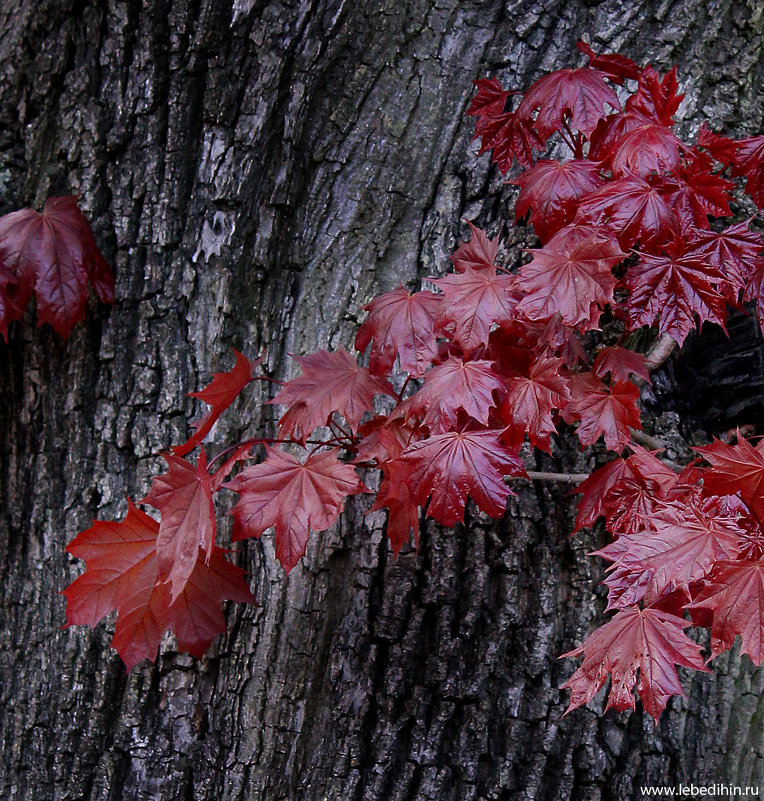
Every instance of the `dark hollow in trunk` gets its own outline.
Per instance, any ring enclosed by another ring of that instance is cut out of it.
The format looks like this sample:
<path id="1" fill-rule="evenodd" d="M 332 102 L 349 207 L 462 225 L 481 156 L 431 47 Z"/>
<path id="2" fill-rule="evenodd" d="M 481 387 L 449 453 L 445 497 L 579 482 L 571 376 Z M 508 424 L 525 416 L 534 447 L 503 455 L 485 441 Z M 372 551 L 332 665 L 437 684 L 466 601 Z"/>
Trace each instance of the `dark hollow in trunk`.
<path id="1" fill-rule="evenodd" d="M 65 343 L 29 315 L 0 347 L 0 638 L 0 795 L 5 799 L 251 800 L 639 799 L 642 784 L 760 783 L 764 769 L 762 673 L 734 654 L 717 659 L 712 675 L 682 675 L 688 698 L 674 699 L 657 727 L 640 709 L 624 716 L 582 709 L 563 719 L 568 697 L 558 688 L 574 667 L 558 658 L 602 620 L 601 563 L 584 555 L 603 540 L 597 532 L 570 538 L 574 507 L 564 487 L 525 483 L 499 523 L 473 514 L 453 532 L 425 525 L 419 550 L 391 559 L 380 516 L 363 516 L 369 501 L 352 502 L 334 530 L 312 538 L 307 557 L 286 582 L 268 537 L 241 550 L 260 607 L 227 609 L 229 629 L 201 662 L 164 647 L 158 662 L 125 674 L 106 627 L 61 630 L 65 600 L 57 593 L 81 571 L 64 547 L 91 519 L 123 516 L 126 494 L 140 499 L 160 466 L 159 451 L 183 440 L 198 406 L 185 396 L 232 363 L 231 347 L 264 354 L 269 369 L 282 378 L 295 369 L 287 355 L 352 342 L 360 307 L 378 293 L 443 271 L 469 217 L 495 231 L 510 218 L 513 192 L 470 142 L 473 125 L 465 116 L 475 78 L 492 73 L 521 89 L 547 70 L 579 63 L 574 46 L 580 35 L 664 70 L 676 61 L 686 93 L 681 128 L 695 132 L 703 119 L 738 136 L 761 132 L 763 102 L 761 9 L 752 2 L 514 2 L 286 0 L 4 0 L 0 5 L 0 212 L 42 203 L 50 195 L 78 193 L 117 276 L 117 301 L 111 310 L 96 306 Z M 218 444 L 273 421 L 262 386 L 214 434 Z M 542 469 L 590 470 L 594 461 L 563 440 L 554 459 L 538 459 Z M 518 259 L 524 234 L 502 227 L 508 263 Z"/>

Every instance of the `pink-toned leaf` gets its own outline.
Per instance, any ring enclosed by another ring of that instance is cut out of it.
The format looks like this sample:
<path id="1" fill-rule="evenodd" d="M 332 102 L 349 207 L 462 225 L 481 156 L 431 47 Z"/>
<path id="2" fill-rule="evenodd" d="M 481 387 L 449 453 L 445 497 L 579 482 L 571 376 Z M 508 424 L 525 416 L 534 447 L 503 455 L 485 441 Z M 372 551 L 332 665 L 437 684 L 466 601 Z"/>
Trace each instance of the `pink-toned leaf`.
<path id="1" fill-rule="evenodd" d="M 748 654 L 756 666 L 760 665 L 764 659 L 764 558 L 757 561 L 721 561 L 716 564 L 707 584 L 688 607 L 695 621 L 705 610 L 712 615 L 711 636 L 712 658 L 731 647 L 736 636 L 741 636 L 741 651 Z"/>
<path id="2" fill-rule="evenodd" d="M 651 325 L 657 319 L 659 332 L 668 334 L 681 345 L 689 332 L 704 322 L 709 321 L 724 327 L 727 315 L 725 295 L 716 288 L 720 285 L 725 286 L 726 280 L 723 274 L 697 256 L 684 253 L 679 249 L 668 249 L 661 255 L 641 254 L 639 262 L 629 270 L 626 280 L 629 291 L 629 322 L 632 330 L 644 325 Z"/>
<path id="3" fill-rule="evenodd" d="M 517 299 L 514 277 L 485 269 L 477 270 L 467 268 L 464 273 L 451 275 L 433 281 L 443 292 L 443 302 L 435 326 L 451 338 L 468 354 L 487 343 L 492 325 L 510 321 L 513 317 Z"/>
<path id="4" fill-rule="evenodd" d="M 370 342 L 369 371 L 376 376 L 390 374 L 397 355 L 402 369 L 414 377 L 421 376 L 437 355 L 437 344 L 434 329 L 434 321 L 443 298 L 435 293 L 424 291 L 411 293 L 401 287 L 377 297 L 364 307 L 369 312 L 369 316 L 359 329 L 355 341 L 355 349 L 363 354 Z"/>
<path id="5" fill-rule="evenodd" d="M 194 569 L 200 547 L 209 561 L 214 544 L 216 527 L 212 493 L 212 481 L 207 469 L 206 455 L 202 447 L 196 466 L 192 465 L 184 459 L 171 454 L 163 455 L 168 464 L 168 472 L 155 478 L 149 493 L 142 501 L 157 508 L 161 513 L 159 533 L 156 545 L 159 578 L 171 583 L 171 602 L 175 602 Z"/>
<path id="6" fill-rule="evenodd" d="M 516 310 L 531 320 L 545 320 L 559 314 L 563 322 L 570 326 L 582 326 L 587 329 L 596 327 L 602 308 L 612 302 L 616 281 L 611 269 L 626 256 L 613 240 L 589 228 L 574 225 L 561 229 L 542 249 L 531 249 L 534 259 L 520 268 L 517 287 L 525 293 Z"/>
<path id="7" fill-rule="evenodd" d="M 539 111 L 533 123 L 544 141 L 555 131 L 564 130 L 564 121 L 568 120 L 571 128 L 589 137 L 600 119 L 604 117 L 607 105 L 614 110 L 620 110 L 620 104 L 614 90 L 605 82 L 606 74 L 596 69 L 581 68 L 560 70 L 547 74 L 534 83 L 526 93 L 517 110 L 519 117 L 530 120 L 534 112 Z"/>
<path id="8" fill-rule="evenodd" d="M 646 711 L 657 720 L 672 695 L 684 696 L 675 666 L 679 665 L 707 672 L 700 654 L 701 647 L 689 639 L 683 631 L 691 623 L 669 613 L 653 608 L 641 609 L 634 606 L 619 612 L 607 623 L 593 632 L 582 645 L 564 656 L 585 655 L 581 666 L 562 686 L 571 690 L 571 698 L 568 712 L 591 701 L 610 675 L 611 683 L 606 709 L 614 708 L 618 711 L 636 708 L 633 692 L 639 670 L 638 692 Z"/>
<path id="9" fill-rule="evenodd" d="M 575 375 L 571 382 L 572 398 L 564 413 L 567 421 L 580 421 L 577 431 L 582 447 L 592 445 L 603 435 L 608 450 L 621 451 L 631 440 L 629 428 L 642 429 L 638 405 L 639 389 L 630 382 L 617 382 L 610 388 L 590 374 Z"/>
<path id="10" fill-rule="evenodd" d="M 294 438 L 298 442 L 304 442 L 316 428 L 326 425 L 333 412 L 340 412 L 355 433 L 363 413 L 372 409 L 373 397 L 377 394 L 395 395 L 394 391 L 388 382 L 373 376 L 367 368 L 360 367 L 348 352 L 342 348 L 333 352 L 322 350 L 304 357 L 295 357 L 303 371 L 300 376 L 285 383 L 281 390 L 270 403 L 288 405 L 287 413 L 281 418 L 279 428 L 281 436 Z"/>
<path id="11" fill-rule="evenodd" d="M 747 176 L 745 190 L 752 198 L 759 208 L 764 208 L 764 135 L 757 136 L 737 141 L 737 150 L 734 161 L 732 175 L 737 176 Z"/>
<path id="12" fill-rule="evenodd" d="M 79 209 L 75 197 L 49 198 L 42 214 L 28 208 L 8 214 L 0 219 L 0 276 L 0 314 L 0 333 L 5 333 L 9 319 L 19 319 L 19 309 L 23 309 L 34 291 L 37 301 L 38 325 L 49 322 L 60 335 L 66 337 L 77 322 L 84 317 L 88 294 L 87 287 L 90 281 L 102 303 L 113 303 L 114 276 L 97 247 L 87 220 Z"/>
<path id="13" fill-rule="evenodd" d="M 323 531 L 335 522 L 343 509 L 345 497 L 367 491 L 352 466 L 344 464 L 337 459 L 338 449 L 310 454 L 303 464 L 291 454 L 268 447 L 266 460 L 259 464 L 247 467 L 224 486 L 238 493 L 241 497 L 231 512 L 235 519 L 234 540 L 259 536 L 269 527 L 274 526 L 276 537 L 276 555 L 287 573 L 295 566 L 305 551 L 310 531 Z"/>
<path id="14" fill-rule="evenodd" d="M 449 257 L 456 272 L 462 273 L 469 269 L 477 270 L 486 269 L 494 271 L 496 267 L 495 262 L 498 249 L 498 236 L 492 239 L 488 237 L 485 231 L 477 227 L 467 220 L 472 236 L 469 242 L 462 242 L 461 246 Z"/>
<path id="15" fill-rule="evenodd" d="M 598 352 L 593 363 L 592 372 L 596 377 L 604 380 L 605 376 L 609 373 L 612 381 L 619 382 L 629 381 L 631 374 L 650 382 L 650 375 L 643 355 L 634 351 L 619 347 L 605 347 Z"/>
<path id="16" fill-rule="evenodd" d="M 194 433 L 183 445 L 172 448 L 172 453 L 180 457 L 184 456 L 192 451 L 196 446 L 200 445 L 218 419 L 234 401 L 249 382 L 256 367 L 261 363 L 261 358 L 253 362 L 235 349 L 236 363 L 230 371 L 215 373 L 210 383 L 204 389 L 189 394 L 213 408 L 197 422 L 193 424 Z"/>
<path id="17" fill-rule="evenodd" d="M 398 458 L 398 462 L 407 468 L 403 480 L 409 487 L 413 500 L 423 507 L 430 498 L 427 514 L 443 525 L 450 526 L 463 521 L 465 504 L 468 494 L 483 512 L 496 518 L 503 514 L 507 497 L 512 494 L 503 477 L 508 474 L 517 476 L 526 474 L 522 460 L 500 443 L 498 430 L 452 432 L 438 434 L 409 447 Z"/>
<path id="18" fill-rule="evenodd" d="M 490 410 L 496 406 L 494 392 L 503 388 L 503 382 L 490 361 L 482 360 L 466 361 L 452 356 L 426 372 L 424 386 L 410 399 L 410 413 L 421 418 L 421 422 L 429 427 L 431 433 L 441 433 L 456 427 L 459 409 L 485 426 L 488 422 Z"/>
<path id="19" fill-rule="evenodd" d="M 563 373 L 563 359 L 543 357 L 535 361 L 528 377 L 518 377 L 509 379 L 507 392 L 500 409 L 500 415 L 507 427 L 502 433 L 502 441 L 512 449 L 518 449 L 522 444 L 527 431 L 531 444 L 549 453 L 549 436 L 556 432 L 553 415 L 553 409 L 562 409 L 570 399 L 569 380 Z"/>

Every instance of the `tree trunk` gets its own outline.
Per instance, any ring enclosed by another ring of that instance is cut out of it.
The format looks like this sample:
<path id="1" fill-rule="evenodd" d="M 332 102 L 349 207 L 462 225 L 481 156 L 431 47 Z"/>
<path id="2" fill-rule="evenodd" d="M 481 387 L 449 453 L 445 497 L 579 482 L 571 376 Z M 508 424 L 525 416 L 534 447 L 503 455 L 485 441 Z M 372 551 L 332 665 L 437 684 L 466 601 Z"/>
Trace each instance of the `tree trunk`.
<path id="1" fill-rule="evenodd" d="M 117 301 L 111 309 L 95 305 L 66 342 L 28 316 L 0 347 L 0 573 L 3 587 L 0 623 L 0 795 L 6 799 L 214 799 L 219 800 L 640 799 L 640 785 L 725 782 L 758 786 L 764 775 L 763 674 L 733 652 L 715 660 L 711 675 L 682 673 L 687 699 L 674 699 L 657 727 L 647 715 L 578 710 L 563 719 L 568 694 L 558 688 L 575 666 L 559 658 L 602 621 L 601 563 L 585 555 L 603 540 L 597 532 L 569 538 L 575 508 L 564 487 L 525 483 L 498 524 L 474 514 L 453 531 L 425 524 L 419 548 L 392 560 L 379 514 L 364 516 L 369 499 L 355 499 L 332 532 L 312 537 L 305 560 L 285 579 L 268 535 L 239 551 L 260 606 L 227 609 L 228 631 L 200 662 L 163 645 L 159 660 L 126 673 L 110 644 L 110 627 L 62 629 L 65 602 L 57 593 L 81 571 L 64 546 L 94 518 L 121 518 L 127 495 L 139 500 L 162 465 L 159 452 L 184 440 L 200 407 L 185 396 L 232 363 L 231 346 L 264 357 L 269 369 L 282 378 L 295 372 L 288 354 L 351 344 L 361 307 L 379 292 L 444 272 L 467 217 L 503 234 L 507 263 L 517 262 L 524 234 L 509 228 L 514 192 L 470 141 L 474 124 L 464 117 L 477 78 L 490 73 L 521 89 L 547 70 L 577 64 L 576 39 L 589 32 L 598 44 L 665 70 L 676 61 L 685 91 L 681 128 L 694 133 L 703 119 L 738 136 L 761 131 L 764 102 L 760 2 L 551 2 L 346 0 L 1 0 L 0 9 L 0 212 L 43 203 L 47 196 L 78 193 L 117 277 Z M 259 386 L 214 433 L 219 445 L 273 422 L 269 386 Z M 545 469 L 588 470 L 594 463 L 564 441 L 554 459 L 538 460 Z M 654 425 L 677 429 L 665 413 Z"/>

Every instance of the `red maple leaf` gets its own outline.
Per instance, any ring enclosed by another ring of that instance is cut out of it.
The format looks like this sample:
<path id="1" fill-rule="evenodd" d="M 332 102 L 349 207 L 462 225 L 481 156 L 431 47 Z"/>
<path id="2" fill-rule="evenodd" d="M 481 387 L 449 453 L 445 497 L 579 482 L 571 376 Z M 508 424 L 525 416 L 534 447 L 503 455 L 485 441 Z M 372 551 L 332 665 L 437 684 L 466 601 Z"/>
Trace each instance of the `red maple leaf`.
<path id="1" fill-rule="evenodd" d="M 716 287 L 728 285 L 725 276 L 715 268 L 697 256 L 684 253 L 682 246 L 669 248 L 661 255 L 641 254 L 639 263 L 629 269 L 626 280 L 630 295 L 628 308 L 629 320 L 632 330 L 644 325 L 651 325 L 658 317 L 658 328 L 661 333 L 667 333 L 681 345 L 689 332 L 696 327 L 696 317 L 699 325 L 708 320 L 724 327 L 727 315 L 725 295 Z"/>
<path id="2" fill-rule="evenodd" d="M 442 300 L 441 296 L 428 291 L 411 293 L 400 287 L 390 292 L 379 296 L 364 307 L 370 314 L 359 329 L 355 341 L 355 349 L 363 353 L 371 342 L 369 369 L 373 375 L 387 375 L 392 369 L 397 355 L 400 367 L 414 377 L 421 376 L 437 355 L 437 343 L 434 331 L 434 321 Z"/>
<path id="3" fill-rule="evenodd" d="M 502 173 L 506 173 L 512 166 L 515 159 L 523 166 L 529 166 L 533 163 L 534 153 L 544 149 L 544 142 L 531 121 L 515 112 L 503 114 L 497 117 L 481 117 L 476 124 L 475 138 L 481 137 L 481 145 L 478 155 L 491 150 L 492 158 Z"/>
<path id="4" fill-rule="evenodd" d="M 345 497 L 368 491 L 358 477 L 353 467 L 338 461 L 338 449 L 310 454 L 303 464 L 291 454 L 267 446 L 267 459 L 260 464 L 249 466 L 223 486 L 239 493 L 240 498 L 231 513 L 235 519 L 234 540 L 259 536 L 272 525 L 275 529 L 276 541 L 276 555 L 287 573 L 295 566 L 305 551 L 310 531 L 323 531 L 333 524 L 343 510 Z"/>
<path id="5" fill-rule="evenodd" d="M 640 394 L 638 388 L 630 382 L 617 382 L 610 388 L 589 373 L 574 375 L 571 383 L 572 399 L 562 414 L 568 422 L 580 421 L 577 431 L 582 447 L 594 444 L 602 434 L 608 450 L 621 451 L 631 440 L 629 428 L 641 429 L 640 413 L 637 403 Z"/>
<path id="6" fill-rule="evenodd" d="M 494 517 L 500 517 L 504 511 L 507 497 L 513 494 L 504 480 L 504 475 L 525 475 L 523 461 L 499 442 L 500 430 L 483 430 L 466 432 L 448 432 L 436 435 L 410 446 L 398 458 L 398 463 L 406 466 L 399 479 L 406 483 L 416 504 L 423 506 L 430 499 L 427 514 L 443 525 L 449 527 L 463 521 L 467 495 L 471 497 L 482 511 Z"/>
<path id="7" fill-rule="evenodd" d="M 397 557 L 402 547 L 408 543 L 413 529 L 415 542 L 418 546 L 419 524 L 419 507 L 405 479 L 408 468 L 403 462 L 392 460 L 380 466 L 383 472 L 383 478 L 374 504 L 369 511 L 373 512 L 386 508 L 388 512 L 386 531 L 394 556 Z"/>
<path id="8" fill-rule="evenodd" d="M 679 589 L 683 590 L 689 600 L 689 586 L 705 577 L 718 560 L 735 558 L 739 555 L 741 530 L 731 518 L 710 513 L 696 502 L 691 501 L 670 505 L 653 512 L 647 520 L 649 527 L 633 533 L 619 536 L 618 540 L 594 553 L 615 563 L 609 569 L 610 575 L 605 582 L 611 589 L 608 608 L 622 607 L 636 603 L 644 598 L 647 604 L 654 603 L 664 595 Z"/>
<path id="9" fill-rule="evenodd" d="M 449 258 L 452 263 L 456 272 L 462 273 L 469 268 L 477 270 L 485 269 L 496 270 L 495 262 L 498 249 L 498 236 L 492 239 L 488 237 L 485 231 L 477 227 L 467 220 L 472 236 L 469 242 L 462 242 L 460 246 Z"/>
<path id="10" fill-rule="evenodd" d="M 734 187 L 733 183 L 701 167 L 686 165 L 679 169 L 675 175 L 663 177 L 662 184 L 664 196 L 678 219 L 683 231 L 689 231 L 695 228 L 708 229 L 708 215 L 719 217 L 730 216 L 729 202 L 732 198 L 730 192 Z"/>
<path id="11" fill-rule="evenodd" d="M 595 227 L 603 227 L 613 232 L 623 250 L 627 250 L 639 239 L 644 245 L 656 243 L 660 244 L 668 240 L 677 229 L 677 221 L 668 202 L 657 187 L 633 174 L 607 183 L 599 189 L 582 200 L 576 218 L 577 222 Z"/>
<path id="12" fill-rule="evenodd" d="M 707 126 L 703 121 L 698 136 L 698 146 L 704 148 L 717 161 L 725 165 L 729 165 L 733 163 L 738 150 L 738 143 L 730 138 L 712 132 Z"/>
<path id="13" fill-rule="evenodd" d="M 192 451 L 196 446 L 200 445 L 218 419 L 234 401 L 243 389 L 251 380 L 254 369 L 261 363 L 261 359 L 252 362 L 238 351 L 234 350 L 236 357 L 236 363 L 230 371 L 215 373 L 210 383 L 203 389 L 197 392 L 188 393 L 190 396 L 198 399 L 211 406 L 211 410 L 192 426 L 195 430 L 194 434 L 182 445 L 172 448 L 172 453 L 180 457 L 184 456 Z"/>
<path id="14" fill-rule="evenodd" d="M 757 286 L 757 281 L 764 271 L 764 259 L 761 254 L 764 249 L 764 240 L 759 232 L 749 230 L 750 219 L 737 224 L 728 226 L 719 232 L 711 230 L 692 230 L 688 245 L 687 255 L 701 257 L 707 263 L 723 274 L 729 283 L 732 294 L 729 301 L 736 301 L 741 290 L 746 289 L 746 300 L 754 300 L 761 296 L 761 282 Z"/>
<path id="15" fill-rule="evenodd" d="M 440 433 L 456 427 L 459 409 L 484 425 L 488 423 L 490 410 L 496 406 L 494 392 L 503 388 L 503 382 L 492 366 L 492 362 L 484 360 L 465 361 L 450 355 L 445 361 L 425 373 L 425 382 L 421 389 L 410 398 L 410 414 L 421 417 L 421 422 L 429 427 L 430 433 Z"/>
<path id="16" fill-rule="evenodd" d="M 664 127 L 673 125 L 673 116 L 685 95 L 677 94 L 678 86 L 675 67 L 662 78 L 648 65 L 642 72 L 639 78 L 638 91 L 627 99 L 624 107 L 627 112 L 635 112 L 653 120 Z"/>
<path id="17" fill-rule="evenodd" d="M 676 487 L 679 477 L 666 465 L 649 452 L 632 442 L 629 447 L 635 452 L 628 459 L 618 458 L 597 469 L 575 489 L 574 493 L 582 495 L 577 514 L 575 530 L 577 531 L 586 526 L 592 526 L 600 516 L 605 515 L 609 517 L 615 514 L 622 514 L 626 511 L 621 504 L 622 496 L 621 491 L 634 483 L 659 500 L 667 498 L 670 491 Z"/>
<path id="18" fill-rule="evenodd" d="M 484 78 L 473 81 L 477 88 L 477 92 L 466 114 L 470 116 L 494 118 L 501 116 L 505 112 L 506 101 L 511 93 L 503 89 L 497 78 Z"/>
<path id="19" fill-rule="evenodd" d="M 38 325 L 49 322 L 60 335 L 67 337 L 74 325 L 84 317 L 88 294 L 88 281 L 92 285 L 99 299 L 105 303 L 113 303 L 114 278 L 111 270 L 98 249 L 88 222 L 78 207 L 76 197 L 48 198 L 42 214 L 27 208 L 0 217 L 0 332 L 5 338 L 9 321 L 23 317 L 23 311 L 33 292 L 36 296 Z"/>
<path id="20" fill-rule="evenodd" d="M 618 178 L 623 176 L 634 175 L 645 178 L 652 172 L 660 174 L 672 172 L 680 165 L 680 142 L 671 130 L 661 125 L 648 122 L 626 133 L 614 144 L 611 164 L 614 177 Z"/>
<path id="21" fill-rule="evenodd" d="M 603 184 L 600 165 L 584 158 L 560 163 L 553 160 L 541 160 L 511 182 L 522 187 L 516 203 L 515 217 L 517 222 L 530 212 L 530 220 L 533 224 L 535 233 L 542 243 L 547 242 L 551 236 L 574 218 L 580 199 L 586 196 Z"/>
<path id="22" fill-rule="evenodd" d="M 67 625 L 96 625 L 107 613 L 117 610 L 118 617 L 112 644 L 119 652 L 128 669 L 145 658 L 153 659 L 164 632 L 171 628 L 177 635 L 179 648 L 201 657 L 215 636 L 226 629 L 220 606 L 221 601 L 255 602 L 244 578 L 244 572 L 227 561 L 221 548 L 214 547 L 207 565 L 202 558 L 197 558 L 192 573 L 175 603 L 171 603 L 169 586 L 159 578 L 156 548 L 159 524 L 128 501 L 128 514 L 122 522 L 97 521 L 68 545 L 67 552 L 87 562 L 87 570 L 64 591 L 67 599 Z"/>
<path id="23" fill-rule="evenodd" d="M 572 690 L 568 712 L 590 701 L 611 674 L 611 684 L 606 709 L 614 708 L 618 711 L 636 708 L 632 690 L 637 682 L 637 670 L 639 674 L 638 692 L 646 710 L 656 721 L 672 695 L 684 696 L 675 666 L 679 665 L 708 672 L 700 655 L 701 648 L 683 633 L 689 622 L 659 609 L 651 608 L 644 609 L 634 606 L 617 613 L 610 621 L 593 632 L 581 646 L 562 656 L 566 657 L 584 654 L 582 666 L 561 686 Z"/>
<path id="24" fill-rule="evenodd" d="M 443 292 L 443 301 L 435 326 L 448 335 L 468 354 L 487 343 L 492 324 L 510 321 L 513 317 L 517 299 L 514 277 L 486 269 L 476 270 L 468 267 L 463 273 L 450 275 L 433 281 Z"/>
<path id="25" fill-rule="evenodd" d="M 503 442 L 513 449 L 520 448 L 527 432 L 531 444 L 549 453 L 549 436 L 556 432 L 553 415 L 553 409 L 562 409 L 570 399 L 569 381 L 563 373 L 563 359 L 557 358 L 541 357 L 534 362 L 528 377 L 516 377 L 508 380 L 508 390 L 500 408 L 500 416 L 507 425 L 501 436 Z"/>
<path id="26" fill-rule="evenodd" d="M 534 258 L 530 263 L 521 266 L 516 286 L 526 294 L 517 307 L 517 311 L 531 320 L 545 320 L 559 314 L 563 322 L 570 326 L 583 326 L 588 329 L 596 326 L 602 308 L 613 301 L 613 291 L 617 283 L 611 269 L 626 256 L 613 240 L 590 228 L 572 225 L 561 229 L 543 248 L 530 250 Z"/>
<path id="27" fill-rule="evenodd" d="M 614 156 L 617 154 L 619 142 L 626 138 L 631 132 L 654 122 L 638 113 L 622 113 L 610 114 L 600 121 L 591 137 L 588 158 L 593 161 L 598 162 L 603 170 L 608 169 Z"/>
<path id="28" fill-rule="evenodd" d="M 619 382 L 628 381 L 632 374 L 649 382 L 650 376 L 647 366 L 645 357 L 641 354 L 634 351 L 619 347 L 605 347 L 598 352 L 592 366 L 592 372 L 597 378 L 604 379 L 609 372 L 612 381 Z"/>
<path id="29" fill-rule="evenodd" d="M 554 132 L 564 130 L 565 121 L 569 121 L 571 127 L 589 137 L 605 113 L 605 107 L 609 106 L 614 110 L 620 110 L 621 106 L 613 89 L 606 81 L 606 73 L 595 69 L 581 68 L 557 70 L 542 77 L 529 88 L 517 110 L 519 117 L 531 120 L 534 112 L 539 111 L 533 123 L 544 141 Z"/>
<path id="30" fill-rule="evenodd" d="M 364 412 L 371 410 L 374 394 L 395 395 L 394 391 L 388 382 L 373 376 L 367 368 L 360 367 L 344 348 L 332 352 L 322 350 L 304 357 L 295 357 L 302 370 L 301 376 L 286 382 L 279 393 L 268 403 L 288 405 L 287 413 L 280 419 L 279 428 L 281 436 L 294 438 L 298 442 L 304 442 L 316 428 L 326 425 L 333 412 L 339 412 L 349 424 L 353 432 L 357 431 L 358 425 Z"/>
<path id="31" fill-rule="evenodd" d="M 579 40 L 576 45 L 577 49 L 589 57 L 589 66 L 597 69 L 605 73 L 609 80 L 620 84 L 624 78 L 633 79 L 638 79 L 643 69 L 634 62 L 619 54 L 596 54 L 587 42 Z"/>
<path id="32" fill-rule="evenodd" d="M 737 141 L 737 150 L 733 165 L 732 176 L 747 176 L 745 190 L 752 198 L 759 208 L 764 208 L 764 135 L 757 136 Z"/>
<path id="33" fill-rule="evenodd" d="M 712 614 L 711 637 L 712 658 L 731 647 L 737 634 L 741 636 L 741 651 L 748 654 L 755 665 L 760 665 L 764 659 L 764 558 L 757 561 L 721 561 L 716 564 L 707 583 L 688 607 L 695 621 L 699 616 L 698 609 Z"/>
<path id="34" fill-rule="evenodd" d="M 702 470 L 704 491 L 718 495 L 739 495 L 756 515 L 760 521 L 764 521 L 764 456 L 761 443 L 755 448 L 744 437 L 739 436 L 736 445 L 726 444 L 718 440 L 707 446 L 695 448 L 711 465 L 711 469 Z"/>
<path id="35" fill-rule="evenodd" d="M 212 493 L 212 479 L 207 470 L 206 455 L 202 447 L 196 466 L 192 465 L 184 459 L 171 454 L 163 455 L 168 464 L 168 472 L 154 478 L 149 494 L 140 502 L 155 506 L 161 514 L 158 538 L 156 544 L 158 570 L 161 579 L 171 583 L 171 601 L 175 602 L 194 569 L 200 547 L 209 561 L 214 544 L 216 527 Z"/>

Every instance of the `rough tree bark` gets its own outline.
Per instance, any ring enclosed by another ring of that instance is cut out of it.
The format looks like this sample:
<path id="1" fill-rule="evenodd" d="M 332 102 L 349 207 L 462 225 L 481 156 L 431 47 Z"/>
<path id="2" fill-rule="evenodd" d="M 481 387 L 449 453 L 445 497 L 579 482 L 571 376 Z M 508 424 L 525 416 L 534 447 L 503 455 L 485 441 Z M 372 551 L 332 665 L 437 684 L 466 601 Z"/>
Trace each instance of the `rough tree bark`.
<path id="1" fill-rule="evenodd" d="M 549 2 L 347 0 L 1 0 L 0 16 L 0 212 L 43 202 L 48 195 L 78 193 L 117 276 L 117 300 L 112 310 L 95 306 L 66 343 L 28 317 L 0 348 L 0 733 L 0 795 L 5 799 L 365 799 L 638 799 L 640 784 L 725 781 L 758 785 L 764 774 L 762 673 L 734 655 L 717 659 L 713 675 L 683 675 L 688 699 L 675 699 L 657 727 L 642 713 L 600 716 L 584 708 L 562 720 L 567 698 L 558 688 L 573 666 L 557 660 L 601 620 L 600 564 L 586 557 L 598 534 L 569 538 L 573 510 L 564 487 L 525 484 L 499 524 L 474 516 L 453 532 L 426 524 L 419 549 L 391 560 L 380 518 L 362 516 L 369 502 L 352 503 L 336 529 L 312 540 L 305 561 L 285 580 L 268 537 L 241 550 L 260 607 L 228 609 L 229 631 L 201 662 L 163 647 L 159 662 L 126 673 L 109 645 L 109 628 L 61 630 L 65 600 L 57 594 L 80 570 L 63 548 L 92 518 L 124 515 L 126 494 L 139 499 L 160 467 L 159 451 L 182 440 L 197 408 L 185 395 L 231 364 L 230 346 L 265 355 L 268 367 L 283 378 L 292 369 L 286 354 L 351 343 L 360 307 L 376 293 L 444 271 L 467 216 L 497 231 L 514 194 L 470 143 L 472 124 L 464 118 L 475 78 L 490 72 L 521 88 L 546 70 L 571 64 L 579 34 L 663 68 L 676 61 L 686 92 L 682 128 L 695 131 L 703 118 L 740 136 L 762 130 L 762 10 L 761 0 Z M 273 419 L 264 394 L 244 403 L 214 437 L 220 443 Z M 565 443 L 542 467 L 585 470 L 592 466 Z M 509 261 L 518 257 L 522 234 L 502 227 Z"/>

